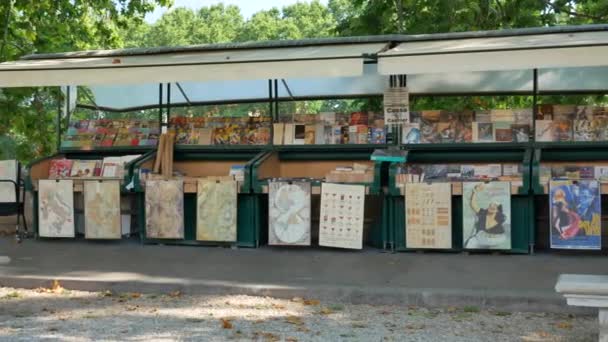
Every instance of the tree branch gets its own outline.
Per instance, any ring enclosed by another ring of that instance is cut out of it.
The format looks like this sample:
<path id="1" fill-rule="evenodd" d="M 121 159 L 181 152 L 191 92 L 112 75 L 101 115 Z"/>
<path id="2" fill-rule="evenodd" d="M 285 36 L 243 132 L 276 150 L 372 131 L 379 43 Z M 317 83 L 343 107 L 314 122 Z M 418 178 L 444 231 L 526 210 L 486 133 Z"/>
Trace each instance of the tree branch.
<path id="1" fill-rule="evenodd" d="M 576 17 L 580 17 L 594 20 L 599 21 L 607 20 L 608 19 L 608 15 L 606 16 L 595 16 L 588 14 L 575 12 L 568 9 L 561 8 L 555 4 L 550 0 L 545 0 L 545 4 L 549 7 L 552 8 L 555 13 L 564 13 L 568 15 Z"/>

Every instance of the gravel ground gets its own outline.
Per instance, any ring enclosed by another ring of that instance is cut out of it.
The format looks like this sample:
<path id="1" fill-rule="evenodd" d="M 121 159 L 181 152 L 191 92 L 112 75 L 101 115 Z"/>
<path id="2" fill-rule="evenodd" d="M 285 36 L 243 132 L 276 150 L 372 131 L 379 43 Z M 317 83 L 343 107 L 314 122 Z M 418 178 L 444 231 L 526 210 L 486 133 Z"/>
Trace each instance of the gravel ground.
<path id="1" fill-rule="evenodd" d="M 320 302 L 313 299 L 294 298 L 290 300 L 248 296 L 197 296 L 183 295 L 179 292 L 155 295 L 134 293 L 86 292 L 65 290 L 57 282 L 52 288 L 31 290 L 0 288 L 0 341 L 49 340 L 76 341 L 104 340 L 109 341 L 164 341 L 181 340 L 204 341 L 460 341 L 596 341 L 598 332 L 597 317 L 480 310 L 474 307 L 430 309 L 414 307 L 358 305 Z"/>

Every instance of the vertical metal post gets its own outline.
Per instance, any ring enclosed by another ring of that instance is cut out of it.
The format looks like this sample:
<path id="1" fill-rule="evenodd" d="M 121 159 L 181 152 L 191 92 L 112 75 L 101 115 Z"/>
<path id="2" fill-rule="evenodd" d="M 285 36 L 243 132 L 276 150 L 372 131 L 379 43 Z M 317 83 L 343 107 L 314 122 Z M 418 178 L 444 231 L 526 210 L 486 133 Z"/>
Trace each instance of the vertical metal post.
<path id="1" fill-rule="evenodd" d="M 534 68 L 536 69 L 533 69 L 533 116 L 532 121 L 533 119 L 532 125 L 533 136 L 537 135 L 536 134 L 536 120 L 538 112 L 538 69 Z"/>
<path id="2" fill-rule="evenodd" d="M 270 126 L 271 134 L 271 138 L 269 142 L 269 144 L 273 145 L 274 143 L 274 123 L 278 121 L 275 118 L 273 104 L 273 92 L 272 81 L 270 78 L 268 81 L 268 98 L 269 110 L 269 114 L 271 118 L 271 128 Z"/>
<path id="3" fill-rule="evenodd" d="M 279 119 L 279 104 L 278 97 L 279 99 L 278 88 L 278 80 L 276 79 L 275 78 L 273 83 L 274 85 L 274 99 L 275 97 L 274 106 L 274 113 L 278 122 Z"/>
<path id="4" fill-rule="evenodd" d="M 167 124 L 169 125 L 171 113 L 171 83 L 168 83 L 166 84 L 167 88 L 166 107 L 167 107 L 166 111 L 167 115 Z"/>
<path id="5" fill-rule="evenodd" d="M 163 120 L 163 84 L 159 82 L 159 125 L 162 134 Z"/>

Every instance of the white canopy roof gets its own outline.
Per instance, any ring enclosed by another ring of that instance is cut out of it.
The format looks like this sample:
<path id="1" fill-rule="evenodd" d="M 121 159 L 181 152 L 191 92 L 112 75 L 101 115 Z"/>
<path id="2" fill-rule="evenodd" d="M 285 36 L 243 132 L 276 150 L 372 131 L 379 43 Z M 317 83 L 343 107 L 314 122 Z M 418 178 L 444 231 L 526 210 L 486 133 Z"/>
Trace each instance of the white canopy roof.
<path id="1" fill-rule="evenodd" d="M 0 64 L 0 87 L 58 86 L 67 85 L 123 84 L 164 82 L 226 80 L 243 80 L 289 78 L 358 76 L 363 74 L 364 56 L 374 55 L 385 47 L 387 43 L 368 43 L 315 46 L 297 46 L 276 48 L 236 49 L 185 52 L 139 55 L 104 55 L 68 56 L 64 58 L 28 59 Z"/>
<path id="2" fill-rule="evenodd" d="M 379 54 L 378 63 L 378 69 L 380 73 L 385 75 L 398 74 L 418 74 L 473 71 L 493 71 L 544 68 L 604 66 L 608 65 L 608 31 L 579 32 L 490 37 L 438 40 L 420 40 L 414 39 L 404 42 L 389 50 Z"/>

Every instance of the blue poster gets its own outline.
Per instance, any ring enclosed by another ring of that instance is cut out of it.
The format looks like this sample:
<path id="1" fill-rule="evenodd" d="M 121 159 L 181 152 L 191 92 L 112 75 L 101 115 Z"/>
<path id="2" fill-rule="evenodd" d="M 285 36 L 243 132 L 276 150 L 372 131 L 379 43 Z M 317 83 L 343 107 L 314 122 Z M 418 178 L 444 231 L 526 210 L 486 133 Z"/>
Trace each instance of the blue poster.
<path id="1" fill-rule="evenodd" d="M 601 204 L 600 185 L 597 180 L 551 180 L 550 185 L 550 217 L 551 227 L 550 232 L 551 248 L 562 249 L 580 249 L 597 250 L 601 249 Z"/>

